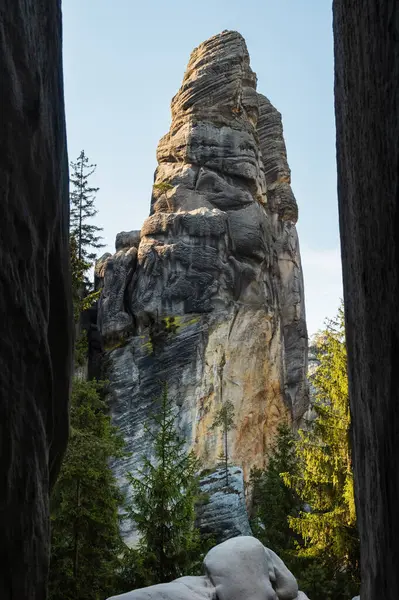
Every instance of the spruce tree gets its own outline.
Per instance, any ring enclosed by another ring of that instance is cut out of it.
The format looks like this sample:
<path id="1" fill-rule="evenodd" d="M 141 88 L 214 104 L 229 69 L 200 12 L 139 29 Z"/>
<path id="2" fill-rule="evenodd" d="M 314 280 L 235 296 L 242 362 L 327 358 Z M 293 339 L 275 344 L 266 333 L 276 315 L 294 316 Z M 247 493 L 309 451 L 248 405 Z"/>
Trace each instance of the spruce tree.
<path id="1" fill-rule="evenodd" d="M 52 543 L 49 584 L 49 597 L 53 600 L 74 600 L 81 598 L 87 600 L 102 600 L 114 591 L 122 546 L 119 529 L 118 509 L 122 502 L 122 496 L 109 465 L 111 459 L 123 456 L 124 442 L 116 428 L 111 425 L 106 405 L 101 395 L 102 383 L 93 381 L 88 382 L 74 379 L 71 400 L 71 428 L 69 444 L 60 474 L 51 499 L 51 535 Z"/>
<path id="2" fill-rule="evenodd" d="M 228 449 L 228 432 L 236 428 L 234 421 L 234 406 L 231 401 L 226 401 L 217 412 L 210 429 L 221 428 L 223 437 L 224 449 L 220 457 L 224 463 L 226 487 L 228 484 L 228 460 L 229 456 Z"/>
<path id="3" fill-rule="evenodd" d="M 160 400 L 145 429 L 153 443 L 153 454 L 151 458 L 143 455 L 137 477 L 130 474 L 129 479 L 132 489 L 132 504 L 128 514 L 135 521 L 140 537 L 138 550 L 134 552 L 134 562 L 140 565 L 144 575 L 142 583 L 147 585 L 170 581 L 189 572 L 198 561 L 200 550 L 200 541 L 199 532 L 195 526 L 195 504 L 199 496 L 198 462 L 193 452 L 186 452 L 185 443 L 176 430 L 173 402 L 168 398 L 168 390 L 165 384 Z"/>
<path id="4" fill-rule="evenodd" d="M 288 525 L 290 518 L 298 517 L 304 507 L 304 503 L 295 491 L 284 482 L 284 476 L 296 477 L 300 476 L 296 447 L 297 437 L 288 425 L 283 424 L 278 427 L 277 437 L 269 455 L 268 464 L 266 470 L 254 469 L 251 473 L 252 497 L 251 526 L 253 533 L 263 544 L 276 552 L 283 560 L 287 566 L 297 576 L 299 587 L 313 600 L 347 600 L 354 589 L 348 586 L 348 576 L 343 572 L 339 572 L 321 555 L 308 557 L 303 555 L 304 539 Z"/>
<path id="5" fill-rule="evenodd" d="M 350 424 L 344 319 L 343 307 L 341 306 L 337 318 L 328 322 L 327 327 L 318 338 L 316 351 L 319 363 L 312 380 L 316 396 L 314 406 L 316 417 L 308 431 L 300 431 L 296 449 L 299 466 L 298 472 L 284 475 L 285 481 L 310 508 L 302 511 L 298 516 L 289 517 L 289 525 L 305 541 L 299 555 L 316 558 L 330 569 L 336 578 L 344 581 L 353 591 L 357 590 L 359 574 L 359 544 L 356 522 L 349 434 Z"/>
<path id="6" fill-rule="evenodd" d="M 92 292 L 92 283 L 86 275 L 91 266 L 91 261 L 95 259 L 97 255 L 92 251 L 105 246 L 100 243 L 101 236 L 96 234 L 103 229 L 90 222 L 98 212 L 94 207 L 95 195 L 99 188 L 89 187 L 89 178 L 95 171 L 97 165 L 91 165 L 82 150 L 76 162 L 71 162 L 70 221 L 70 259 L 72 278 L 72 287 L 76 341 L 75 346 L 75 366 L 82 366 L 86 362 L 88 347 L 87 332 L 82 330 L 80 320 L 82 312 L 93 304 L 99 298 L 100 292 Z"/>
<path id="7" fill-rule="evenodd" d="M 90 263 L 96 259 L 96 254 L 93 250 L 99 249 L 105 246 L 100 241 L 103 237 L 97 234 L 103 229 L 95 225 L 91 222 L 93 218 L 98 212 L 95 207 L 95 195 L 100 188 L 89 187 L 89 179 L 96 170 L 96 164 L 89 164 L 89 160 L 83 149 L 76 161 L 70 163 L 71 169 L 70 184 L 71 182 L 70 203 L 70 234 L 75 238 L 77 246 L 77 253 L 78 259 Z"/>
<path id="8" fill-rule="evenodd" d="M 90 307 L 99 297 L 100 291 L 87 293 L 85 274 L 91 265 L 78 257 L 78 249 L 76 240 L 74 236 L 70 236 L 70 258 L 72 282 L 72 291 L 75 331 L 75 354 L 74 359 L 75 367 L 83 366 L 87 360 L 88 346 L 87 331 L 81 330 L 80 323 L 80 319 L 82 312 Z"/>
<path id="9" fill-rule="evenodd" d="M 84 275 L 91 265 L 81 258 L 79 258 L 78 251 L 78 245 L 75 236 L 71 235 L 70 238 L 70 259 L 72 283 L 72 293 L 74 316 L 74 322 L 76 323 L 79 321 L 81 313 L 83 309 L 82 292 L 84 288 Z"/>
<path id="10" fill-rule="evenodd" d="M 250 483 L 252 487 L 252 505 L 251 526 L 254 534 L 265 545 L 273 550 L 288 563 L 290 559 L 290 555 L 295 549 L 298 538 L 289 525 L 287 517 L 295 517 L 299 514 L 302 504 L 296 492 L 286 485 L 282 477 L 282 473 L 296 474 L 298 470 L 298 461 L 296 456 L 295 447 L 296 438 L 291 428 L 285 423 L 281 423 L 278 428 L 276 439 L 268 457 L 268 464 L 266 470 L 256 469 L 251 470 Z"/>

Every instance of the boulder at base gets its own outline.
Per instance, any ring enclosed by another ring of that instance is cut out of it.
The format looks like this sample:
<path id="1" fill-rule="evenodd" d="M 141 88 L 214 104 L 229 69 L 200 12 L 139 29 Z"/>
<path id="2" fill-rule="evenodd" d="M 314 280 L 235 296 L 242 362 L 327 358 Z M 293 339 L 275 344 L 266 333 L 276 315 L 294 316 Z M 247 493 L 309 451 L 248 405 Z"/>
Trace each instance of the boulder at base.
<path id="1" fill-rule="evenodd" d="M 212 548 L 204 559 L 204 565 L 205 575 L 196 577 L 182 577 L 169 583 L 156 585 L 136 590 L 107 599 L 109 600 L 309 600 L 303 592 L 298 591 L 298 586 L 295 578 L 282 561 L 274 552 L 264 547 L 261 542 L 251 536 L 239 536 L 228 540 Z"/>

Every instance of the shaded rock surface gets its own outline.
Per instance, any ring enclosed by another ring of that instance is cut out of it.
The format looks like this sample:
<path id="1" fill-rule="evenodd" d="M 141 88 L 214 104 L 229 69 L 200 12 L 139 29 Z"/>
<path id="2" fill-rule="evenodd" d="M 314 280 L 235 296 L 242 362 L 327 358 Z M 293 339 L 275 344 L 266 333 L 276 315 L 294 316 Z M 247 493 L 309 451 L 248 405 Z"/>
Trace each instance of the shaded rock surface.
<path id="1" fill-rule="evenodd" d="M 247 536 L 238 536 L 212 548 L 205 558 L 203 563 L 205 576 L 199 577 L 183 577 L 169 583 L 147 587 L 113 597 L 109 600 L 230 600 L 308 600 L 303 592 L 298 591 L 298 586 L 295 578 L 278 556 L 253 537 Z"/>
<path id="2" fill-rule="evenodd" d="M 177 579 L 169 583 L 151 586 L 122 594 L 117 596 L 114 596 L 108 600 L 118 599 L 119 600 L 217 600 L 216 591 L 214 587 L 207 577 L 200 577 L 186 576 Z"/>
<path id="3" fill-rule="evenodd" d="M 220 468 L 201 479 L 201 491 L 208 496 L 208 501 L 198 510 L 198 525 L 202 533 L 211 534 L 217 543 L 239 535 L 252 535 L 246 507 L 243 474 L 242 469 L 235 467 L 229 467 L 227 481 L 225 468 Z"/>
<path id="4" fill-rule="evenodd" d="M 399 599 L 399 474 L 398 465 L 399 413 L 399 389 L 397 383 L 397 367 L 399 363 L 399 189 L 399 5 L 396 0 L 353 0 L 349 3 L 335 0 L 333 4 L 334 17 L 335 67 L 335 102 L 337 138 L 338 191 L 348 358 L 349 386 L 353 436 L 352 441 L 357 512 L 361 548 L 362 584 L 360 595 L 362 600 Z"/>
<path id="5" fill-rule="evenodd" d="M 151 451 L 142 428 L 160 390 L 160 381 L 168 381 L 170 394 L 176 401 L 176 422 L 206 468 L 214 469 L 222 448 L 222 433 L 209 430 L 217 411 L 228 398 L 234 405 L 236 429 L 230 433 L 229 450 L 231 462 L 242 467 L 246 481 L 253 466 L 263 467 L 278 424 L 283 420 L 299 422 L 307 406 L 307 339 L 302 274 L 296 229 L 297 205 L 291 189 L 280 115 L 266 98 L 258 94 L 244 38 L 236 32 L 225 31 L 201 44 L 192 54 L 180 89 L 172 101 L 172 122 L 169 132 L 159 141 L 150 215 L 139 232 L 119 233 L 114 256 L 105 255 L 96 266 L 96 280 L 102 291 L 99 307 L 99 326 L 105 342 L 111 393 L 110 402 L 114 422 L 122 428 L 133 458 L 115 463 L 114 468 L 122 484 L 127 470 L 134 470 L 138 453 Z"/>
<path id="6" fill-rule="evenodd" d="M 57 476 L 68 435 L 68 399 L 71 368 L 72 322 L 68 237 L 68 177 L 62 76 L 61 13 L 60 1 L 4 0 L 0 3 L 0 61 L 1 83 L 0 118 L 0 188 L 1 208 L 0 231 L 0 430 L 0 597 L 4 600 L 45 600 L 50 548 L 49 515 L 49 491 Z"/>
<path id="7" fill-rule="evenodd" d="M 317 349 L 315 345 L 315 340 L 312 340 L 312 342 L 308 349 L 308 381 L 309 401 L 308 406 L 302 417 L 300 424 L 299 423 L 300 428 L 306 430 L 310 428 L 317 417 L 316 409 L 314 408 L 316 400 L 316 389 L 314 385 L 314 379 L 317 369 L 320 365 L 320 361 L 317 355 Z"/>

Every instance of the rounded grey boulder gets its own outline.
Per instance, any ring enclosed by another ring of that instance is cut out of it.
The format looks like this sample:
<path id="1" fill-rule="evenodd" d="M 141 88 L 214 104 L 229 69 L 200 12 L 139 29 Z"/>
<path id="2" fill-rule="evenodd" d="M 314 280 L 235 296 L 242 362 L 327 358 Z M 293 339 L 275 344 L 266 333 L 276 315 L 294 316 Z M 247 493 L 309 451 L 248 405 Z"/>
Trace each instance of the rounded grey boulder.
<path id="1" fill-rule="evenodd" d="M 252 536 L 239 536 L 228 540 L 216 546 L 209 551 L 204 560 L 205 576 L 193 577 L 182 577 L 169 583 L 156 585 L 132 591 L 118 596 L 114 596 L 107 600 L 289 600 L 309 600 L 303 592 L 298 591 L 297 583 L 295 578 L 282 561 L 274 552 L 264 547 L 262 543 Z"/>

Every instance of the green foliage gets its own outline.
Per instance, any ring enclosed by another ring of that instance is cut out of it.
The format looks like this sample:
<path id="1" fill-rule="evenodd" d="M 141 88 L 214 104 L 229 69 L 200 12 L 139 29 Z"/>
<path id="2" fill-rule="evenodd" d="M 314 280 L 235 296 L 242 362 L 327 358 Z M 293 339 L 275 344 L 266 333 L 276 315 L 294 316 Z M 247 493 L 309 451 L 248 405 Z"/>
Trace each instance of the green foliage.
<path id="1" fill-rule="evenodd" d="M 115 579 L 118 570 L 122 545 L 119 530 L 118 509 L 123 500 L 109 465 L 110 459 L 124 456 L 124 441 L 110 421 L 106 404 L 101 395 L 104 382 L 74 380 L 71 401 L 71 428 L 69 444 L 60 474 L 51 499 L 51 528 L 52 548 L 49 585 L 49 598 L 55 600 L 74 600 L 81 598 L 87 600 L 102 600 L 114 591 Z"/>
<path id="2" fill-rule="evenodd" d="M 72 168 L 70 202 L 70 259 L 72 279 L 72 292 L 73 298 L 74 320 L 78 337 L 75 350 L 75 361 L 76 365 L 82 365 L 87 355 L 85 351 L 86 338 L 80 330 L 79 323 L 82 312 L 90 307 L 98 299 L 100 292 L 93 292 L 91 283 L 86 275 L 91 266 L 90 261 L 96 257 L 91 249 L 104 247 L 100 242 L 101 237 L 95 233 L 102 230 L 88 221 L 96 215 L 97 211 L 94 207 L 94 194 L 99 189 L 89 187 L 88 180 L 95 170 L 95 165 L 89 165 L 88 160 L 83 151 L 79 155 L 76 163 L 71 163 Z"/>
<path id="3" fill-rule="evenodd" d="M 356 526 L 349 438 L 350 420 L 346 363 L 346 351 L 343 307 L 341 306 L 336 320 L 328 322 L 326 330 L 319 333 L 315 341 L 315 351 L 319 366 L 310 378 L 315 391 L 314 411 L 316 416 L 307 429 L 294 435 L 286 425 L 281 425 L 265 471 L 255 470 L 250 474 L 253 487 L 253 508 L 252 527 L 255 535 L 280 555 L 298 579 L 299 585 L 312 600 L 347 600 L 357 594 L 360 586 L 359 575 L 359 544 Z"/>
<path id="4" fill-rule="evenodd" d="M 222 406 L 217 412 L 215 416 L 214 420 L 211 426 L 211 430 L 217 428 L 221 428 L 224 441 L 224 450 L 219 457 L 222 462 L 224 462 L 226 482 L 226 485 L 228 485 L 228 434 L 231 430 L 236 428 L 234 421 L 234 406 L 232 402 L 226 401 Z"/>
<path id="5" fill-rule="evenodd" d="M 88 309 L 99 299 L 101 292 L 99 289 L 98 291 L 92 292 L 86 295 L 85 296 L 82 300 L 82 310 L 86 310 Z"/>
<path id="6" fill-rule="evenodd" d="M 134 560 L 140 565 L 139 569 L 142 583 L 147 585 L 168 581 L 188 573 L 201 558 L 201 543 L 199 532 L 195 526 L 195 504 L 199 495 L 198 463 L 194 453 L 185 451 L 185 442 L 176 431 L 173 404 L 168 398 L 167 386 L 165 384 L 159 404 L 146 427 L 146 431 L 153 441 L 153 458 L 143 456 L 141 460 L 142 467 L 136 477 L 130 474 L 129 479 L 133 489 L 133 503 L 128 513 L 135 522 L 141 538 L 138 549 L 138 554 L 134 553 Z"/>
<path id="7" fill-rule="evenodd" d="M 222 406 L 217 412 L 214 420 L 211 427 L 213 429 L 218 427 L 222 427 L 223 433 L 229 431 L 235 427 L 234 420 L 234 406 L 231 401 L 226 401 Z"/>
<path id="8" fill-rule="evenodd" d="M 165 193 L 170 190 L 173 189 L 173 185 L 170 182 L 164 181 L 157 184 L 154 184 L 153 188 L 161 193 Z"/>
<path id="9" fill-rule="evenodd" d="M 113 350 L 124 347 L 128 344 L 128 339 L 124 338 L 125 337 L 121 337 L 118 339 L 111 339 L 107 341 L 104 345 L 104 347 L 105 351 L 110 352 Z"/>
<path id="10" fill-rule="evenodd" d="M 78 324 L 82 311 L 83 311 L 91 307 L 93 303 L 97 301 L 101 291 L 87 293 L 87 279 L 84 274 L 90 269 L 90 264 L 84 260 L 78 257 L 78 248 L 76 238 L 72 235 L 70 238 L 70 257 L 72 284 L 72 290 L 74 317 L 74 322 Z"/>
<path id="11" fill-rule="evenodd" d="M 317 558 L 298 556 L 291 561 L 289 568 L 299 576 L 297 576 L 299 587 L 302 590 L 313 600 L 350 600 L 353 596 L 358 594 L 360 585 L 358 581 L 355 581 L 345 569 L 337 569 L 332 563 L 321 556 Z"/>
<path id="12" fill-rule="evenodd" d="M 344 319 L 343 307 L 341 306 L 337 318 L 328 322 L 326 330 L 317 338 L 316 351 L 319 364 L 311 380 L 316 392 L 314 407 L 316 418 L 308 431 L 300 431 L 297 445 L 298 471 L 294 473 L 284 473 L 284 480 L 310 508 L 308 511 L 302 510 L 298 516 L 290 516 L 288 520 L 291 527 L 304 541 L 298 552 L 299 556 L 316 559 L 328 569 L 336 580 L 340 580 L 355 592 L 359 586 L 359 544 L 356 522 L 349 434 L 350 424 Z"/>
<path id="13" fill-rule="evenodd" d="M 122 594 L 128 591 L 145 587 L 151 582 L 152 574 L 146 563 L 146 556 L 140 548 L 130 548 L 125 545 L 121 555 L 121 561 L 118 576 L 118 584 L 113 591 L 113 595 Z"/>
<path id="14" fill-rule="evenodd" d="M 85 273 L 90 265 L 78 257 L 76 238 L 72 235 L 70 238 L 70 258 L 72 281 L 72 291 L 74 318 L 75 325 L 79 324 L 82 311 L 88 309 L 98 299 L 100 292 L 87 293 L 85 279 Z M 88 352 L 88 340 L 86 331 L 80 331 L 75 342 L 75 350 L 74 361 L 76 366 L 82 366 L 86 360 Z"/>
<path id="15" fill-rule="evenodd" d="M 72 282 L 73 309 L 74 311 L 74 322 L 76 323 L 79 321 L 81 313 L 83 309 L 83 303 L 82 299 L 85 290 L 84 277 L 85 272 L 89 269 L 90 264 L 78 256 L 78 247 L 75 235 L 70 235 L 70 258 Z"/>
<path id="16" fill-rule="evenodd" d="M 70 180 L 71 184 L 70 201 L 70 235 L 76 239 L 78 259 L 88 262 L 95 260 L 96 255 L 91 249 L 98 249 L 105 246 L 99 241 L 103 238 L 97 234 L 103 229 L 89 222 L 98 212 L 94 207 L 95 195 L 100 188 L 89 187 L 89 179 L 96 169 L 96 165 L 89 164 L 88 158 L 82 150 L 76 162 L 71 162 L 71 169 L 72 171 Z"/>
<path id="17" fill-rule="evenodd" d="M 302 503 L 296 492 L 286 485 L 281 477 L 281 473 L 287 472 L 293 475 L 297 474 L 298 464 L 295 449 L 295 437 L 291 428 L 283 422 L 278 428 L 276 439 L 270 453 L 267 469 L 263 471 L 259 469 L 251 470 L 250 482 L 252 486 L 252 512 L 251 525 L 254 535 L 266 545 L 275 551 L 284 560 L 289 562 L 289 553 L 295 550 L 298 538 L 288 524 L 288 517 L 297 517 L 300 511 Z"/>
<path id="18" fill-rule="evenodd" d="M 162 321 L 163 324 L 165 328 L 168 333 L 176 333 L 178 329 L 179 325 L 178 320 L 176 317 L 172 316 L 168 317 L 165 317 Z"/>
<path id="19" fill-rule="evenodd" d="M 74 355 L 74 360 L 75 366 L 83 366 L 86 360 L 88 352 L 88 340 L 86 331 L 82 331 L 82 332 L 75 342 Z"/>

